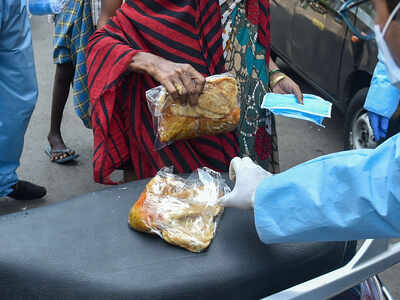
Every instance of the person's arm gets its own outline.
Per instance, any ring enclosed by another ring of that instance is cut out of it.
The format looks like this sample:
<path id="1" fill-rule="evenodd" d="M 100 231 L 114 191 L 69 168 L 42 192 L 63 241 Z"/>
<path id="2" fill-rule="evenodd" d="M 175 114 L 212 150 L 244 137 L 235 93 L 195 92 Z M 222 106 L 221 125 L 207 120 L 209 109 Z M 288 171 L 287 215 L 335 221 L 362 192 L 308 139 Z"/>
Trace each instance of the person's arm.
<path id="1" fill-rule="evenodd" d="M 265 243 L 279 243 L 325 241 L 354 240 L 373 238 L 391 238 L 400 237 L 400 133 L 384 143 L 376 149 L 370 149 L 356 150 L 336 153 L 318 158 L 302 164 L 283 173 L 266 178 L 257 188 L 255 195 L 254 209 L 256 226 L 259 237 Z"/>
<path id="2" fill-rule="evenodd" d="M 108 19 L 115 15 L 116 14 L 116 10 L 122 6 L 123 0 L 101 0 L 101 11 L 98 22 L 98 28 L 104 27 L 103 26 L 107 24 Z"/>
<path id="3" fill-rule="evenodd" d="M 303 103 L 303 95 L 299 87 L 292 79 L 280 72 L 277 65 L 276 65 L 271 57 L 267 55 L 266 57 L 268 62 L 267 70 L 265 71 L 269 72 L 269 84 L 271 89 L 274 93 L 283 94 L 295 94 L 297 99 L 299 103 Z M 269 7 L 269 0 L 260 0 L 259 3 L 259 10 L 258 23 L 259 21 L 258 30 L 258 41 L 260 45 L 266 49 L 270 49 L 271 44 L 270 37 L 266 33 L 270 33 L 270 29 L 267 21 L 270 17 L 269 12 L 270 11 L 265 8 Z M 265 51 L 268 53 L 269 51 Z"/>
<path id="4" fill-rule="evenodd" d="M 98 38 L 104 37 L 108 42 L 110 47 L 117 45 L 120 49 L 121 53 L 126 53 L 131 52 L 130 62 L 126 65 L 125 60 L 118 63 L 124 67 L 117 66 L 119 77 L 122 73 L 120 72 L 127 69 L 132 72 L 147 74 L 164 86 L 169 94 L 176 100 L 183 104 L 187 104 L 193 105 L 197 104 L 199 96 L 203 90 L 205 83 L 205 78 L 189 64 L 176 63 L 163 58 L 159 56 L 140 49 L 129 49 L 132 47 L 129 44 L 114 40 L 112 36 L 104 34 L 104 28 L 97 31 L 94 35 Z M 116 11 L 122 4 L 122 0 L 102 0 L 101 15 L 99 21 L 99 28 L 103 26 L 108 22 L 109 18 L 115 15 Z M 88 65 L 90 66 L 97 55 L 93 51 L 91 46 L 89 45 L 88 49 L 92 49 L 88 53 Z M 106 48 L 99 49 L 95 47 L 96 51 L 104 52 Z M 92 43 L 93 41 L 96 39 L 92 38 Z"/>
<path id="5" fill-rule="evenodd" d="M 378 61 L 374 71 L 370 86 L 364 106 L 365 110 L 367 110 L 370 124 L 373 130 L 375 140 L 378 142 L 386 137 L 389 124 L 389 120 L 393 115 L 397 109 L 400 99 L 400 89 L 391 84 L 390 80 L 387 74 L 385 63 Z"/>

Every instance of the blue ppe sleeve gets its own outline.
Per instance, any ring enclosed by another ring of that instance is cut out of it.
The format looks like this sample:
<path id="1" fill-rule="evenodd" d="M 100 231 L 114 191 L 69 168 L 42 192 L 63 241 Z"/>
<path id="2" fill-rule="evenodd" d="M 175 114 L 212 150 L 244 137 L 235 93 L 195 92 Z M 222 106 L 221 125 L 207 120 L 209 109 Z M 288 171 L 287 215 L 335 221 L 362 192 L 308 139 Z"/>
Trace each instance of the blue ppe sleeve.
<path id="1" fill-rule="evenodd" d="M 400 133 L 374 149 L 367 149 L 347 151 L 320 157 L 292 168 L 285 172 L 265 179 L 258 187 L 255 194 L 255 205 L 254 209 L 256 228 L 260 239 L 265 243 L 277 243 L 356 240 L 371 238 L 391 238 L 400 237 Z"/>
<path id="2" fill-rule="evenodd" d="M 29 121 L 37 99 L 37 86 L 32 45 L 31 32 L 26 6 L 26 0 L 0 0 L 0 102 L 0 197 L 7 195 L 12 191 L 10 187 L 18 181 L 16 170 L 19 165 L 20 156 L 22 152 L 24 137 Z"/>
<path id="3" fill-rule="evenodd" d="M 398 106 L 400 98 L 400 89 L 395 86 L 391 84 L 389 77 L 388 77 L 385 64 L 378 60 L 373 76 L 364 107 L 366 110 L 390 119 L 396 110 Z"/>

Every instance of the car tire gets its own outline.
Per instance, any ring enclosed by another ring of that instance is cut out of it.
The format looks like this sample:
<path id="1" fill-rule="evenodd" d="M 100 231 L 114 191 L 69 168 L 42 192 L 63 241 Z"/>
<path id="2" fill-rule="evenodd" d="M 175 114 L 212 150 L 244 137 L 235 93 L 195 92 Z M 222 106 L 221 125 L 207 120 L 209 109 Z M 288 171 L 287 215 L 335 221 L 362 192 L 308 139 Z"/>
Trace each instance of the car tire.
<path id="1" fill-rule="evenodd" d="M 344 145 L 345 150 L 358 149 L 373 148 L 377 145 L 373 137 L 373 132 L 370 126 L 366 110 L 363 108 L 368 91 L 368 88 L 363 88 L 356 93 L 353 97 L 349 103 L 346 114 L 345 120 L 345 124 Z"/>

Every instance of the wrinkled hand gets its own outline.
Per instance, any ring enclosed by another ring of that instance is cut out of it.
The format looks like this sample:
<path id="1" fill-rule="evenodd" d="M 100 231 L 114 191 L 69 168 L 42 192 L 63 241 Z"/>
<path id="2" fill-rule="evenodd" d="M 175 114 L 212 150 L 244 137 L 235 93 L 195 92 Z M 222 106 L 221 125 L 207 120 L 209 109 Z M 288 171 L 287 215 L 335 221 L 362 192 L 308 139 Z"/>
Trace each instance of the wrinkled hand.
<path id="1" fill-rule="evenodd" d="M 205 78 L 190 65 L 173 62 L 149 53 L 140 52 L 134 56 L 131 64 L 130 69 L 134 71 L 144 72 L 148 74 L 165 87 L 167 91 L 172 98 L 184 105 L 185 104 L 195 105 L 198 103 L 198 99 L 203 90 L 205 83 Z"/>
<path id="2" fill-rule="evenodd" d="M 249 209 L 254 207 L 254 194 L 259 184 L 266 178 L 272 175 L 272 174 L 253 162 L 249 157 L 242 158 L 236 157 L 230 162 L 229 175 L 232 182 L 236 178 L 235 186 L 232 192 L 222 197 L 220 200 L 221 205 L 227 207 L 234 207 L 244 209 Z"/>
<path id="3" fill-rule="evenodd" d="M 388 130 L 389 123 L 389 119 L 386 117 L 377 114 L 372 112 L 368 112 L 368 114 L 370 125 L 373 131 L 374 137 L 377 142 L 381 141 L 380 140 L 385 138 Z"/>
<path id="4" fill-rule="evenodd" d="M 279 94 L 295 94 L 297 99 L 299 103 L 303 104 L 303 95 L 299 86 L 290 78 L 286 76 L 287 77 L 283 79 L 276 84 L 272 89 L 273 92 Z"/>

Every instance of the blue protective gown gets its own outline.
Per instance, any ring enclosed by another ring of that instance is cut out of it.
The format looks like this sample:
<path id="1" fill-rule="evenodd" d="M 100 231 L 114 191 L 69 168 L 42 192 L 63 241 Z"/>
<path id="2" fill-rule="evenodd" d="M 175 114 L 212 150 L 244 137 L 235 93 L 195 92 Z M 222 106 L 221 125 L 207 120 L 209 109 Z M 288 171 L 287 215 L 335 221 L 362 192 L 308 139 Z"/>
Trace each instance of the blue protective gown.
<path id="1" fill-rule="evenodd" d="M 26 0 L 0 0 L 0 197 L 9 194 L 12 190 L 10 187 L 16 183 L 18 179 L 16 173 L 22 151 L 25 132 L 37 99 L 37 84 L 35 72 L 30 23 L 26 8 Z"/>
<path id="2" fill-rule="evenodd" d="M 265 179 L 258 187 L 255 194 L 255 206 L 254 210 L 256 227 L 260 239 L 265 243 L 283 243 L 298 242 L 355 240 L 371 238 L 391 238 L 400 237 L 400 134 L 397 134 L 375 149 L 366 149 L 341 152 L 320 157 L 297 166 L 285 172 Z"/>
<path id="3" fill-rule="evenodd" d="M 388 77 L 385 64 L 379 60 L 376 66 L 374 71 L 373 76 L 364 107 L 366 110 L 387 118 L 390 119 L 393 115 L 397 109 L 399 104 L 400 98 L 400 89 L 395 86 L 391 84 L 389 77 Z"/>

